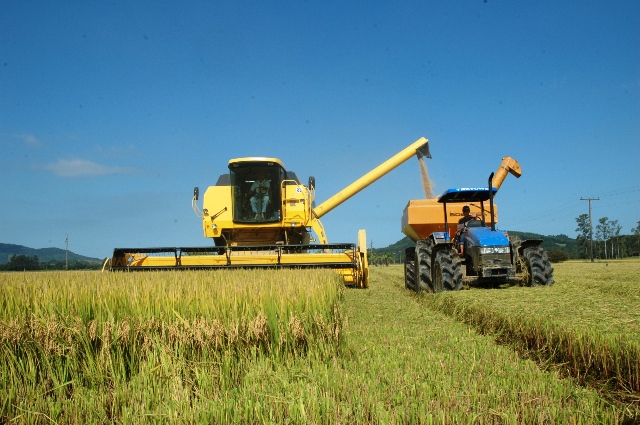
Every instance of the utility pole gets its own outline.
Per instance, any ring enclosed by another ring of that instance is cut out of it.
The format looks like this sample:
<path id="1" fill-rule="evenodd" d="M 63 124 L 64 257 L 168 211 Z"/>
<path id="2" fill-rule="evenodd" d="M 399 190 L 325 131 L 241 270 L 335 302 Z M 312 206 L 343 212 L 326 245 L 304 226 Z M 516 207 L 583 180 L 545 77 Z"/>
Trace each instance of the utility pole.
<path id="1" fill-rule="evenodd" d="M 591 201 L 595 200 L 599 200 L 599 198 L 585 198 L 581 197 L 580 200 L 587 200 L 589 203 L 589 209 L 590 231 L 590 258 L 591 262 L 594 262 L 593 255 L 593 235 L 592 216 Z"/>
<path id="2" fill-rule="evenodd" d="M 65 270 L 68 270 L 68 234 L 67 234 L 65 242 L 66 247 L 65 252 L 66 261 L 65 262 Z"/>

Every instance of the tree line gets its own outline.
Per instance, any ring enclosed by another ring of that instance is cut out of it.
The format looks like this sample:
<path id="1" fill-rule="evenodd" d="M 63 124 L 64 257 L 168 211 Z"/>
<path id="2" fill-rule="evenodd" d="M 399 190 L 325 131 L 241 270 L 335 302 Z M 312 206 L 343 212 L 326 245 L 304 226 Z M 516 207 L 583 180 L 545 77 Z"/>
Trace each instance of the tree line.
<path id="1" fill-rule="evenodd" d="M 575 231 L 578 233 L 577 240 L 580 247 L 580 258 L 591 258 L 591 249 L 593 249 L 593 257 L 601 259 L 614 259 L 635 256 L 640 256 L 640 220 L 635 227 L 630 229 L 631 235 L 621 235 L 622 227 L 617 220 L 611 220 L 607 217 L 603 217 L 598 220 L 593 229 L 588 214 L 581 214 L 576 220 L 578 226 Z"/>
<path id="2" fill-rule="evenodd" d="M 5 264 L 0 264 L 0 271 L 26 271 L 49 270 L 94 270 L 101 269 L 101 263 L 95 262 L 73 260 L 68 262 L 64 261 L 59 261 L 53 260 L 45 262 L 40 262 L 37 255 L 31 256 L 14 254 L 9 257 L 9 261 Z"/>

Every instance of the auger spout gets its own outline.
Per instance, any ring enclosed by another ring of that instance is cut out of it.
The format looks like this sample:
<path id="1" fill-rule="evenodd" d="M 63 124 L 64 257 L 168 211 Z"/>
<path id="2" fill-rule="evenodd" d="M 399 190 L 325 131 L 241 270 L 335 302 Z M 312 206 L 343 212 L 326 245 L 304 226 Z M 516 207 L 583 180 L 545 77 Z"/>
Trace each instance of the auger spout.
<path id="1" fill-rule="evenodd" d="M 520 164 L 514 159 L 509 156 L 504 156 L 502 161 L 492 180 L 492 185 L 495 189 L 499 189 L 501 185 L 506 177 L 509 172 L 517 178 L 521 177 L 522 171 Z"/>

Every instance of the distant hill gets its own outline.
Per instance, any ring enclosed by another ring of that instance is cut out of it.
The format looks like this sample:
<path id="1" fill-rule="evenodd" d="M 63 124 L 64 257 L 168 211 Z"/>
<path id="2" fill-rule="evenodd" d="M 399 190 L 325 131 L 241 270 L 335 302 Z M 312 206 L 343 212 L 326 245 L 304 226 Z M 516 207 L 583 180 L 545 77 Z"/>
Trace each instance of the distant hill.
<path id="1" fill-rule="evenodd" d="M 9 258 L 13 255 L 25 255 L 29 257 L 37 256 L 40 263 L 45 263 L 51 261 L 65 261 L 65 250 L 57 248 L 44 248 L 38 249 L 30 248 L 20 245 L 8 244 L 0 243 L 0 264 L 5 264 L 9 262 Z M 578 258 L 579 247 L 576 240 L 565 235 L 549 236 L 544 236 L 539 234 L 514 231 L 509 231 L 509 236 L 517 236 L 523 239 L 544 239 L 542 246 L 548 251 L 555 248 L 563 250 L 572 258 Z M 390 254 L 395 257 L 400 252 L 404 253 L 404 249 L 415 245 L 407 236 L 394 243 L 386 247 L 373 247 L 376 254 Z M 69 251 L 68 256 L 69 260 L 73 260 L 97 262 L 102 262 L 102 259 L 83 256 Z"/>
<path id="2" fill-rule="evenodd" d="M 564 251 L 568 254 L 570 258 L 578 258 L 579 256 L 580 248 L 578 242 L 575 238 L 571 238 L 563 234 L 546 236 L 534 233 L 512 231 L 508 231 L 510 236 L 518 236 L 521 240 L 530 239 L 543 239 L 542 247 L 549 252 L 552 249 L 559 249 Z"/>
<path id="3" fill-rule="evenodd" d="M 554 236 L 546 236 L 534 233 L 510 231 L 508 233 L 510 237 L 516 236 L 523 240 L 528 239 L 543 239 L 542 247 L 548 251 L 555 248 L 563 250 L 572 258 L 578 258 L 579 247 L 578 242 L 574 239 L 562 234 Z M 414 243 L 407 237 L 404 238 L 393 244 L 386 247 L 374 247 L 374 252 L 378 254 L 384 254 L 388 253 L 396 256 L 398 252 L 404 252 L 405 248 L 414 246 Z"/>
<path id="4" fill-rule="evenodd" d="M 38 249 L 30 248 L 20 245 L 0 243 L 0 264 L 5 264 L 9 262 L 9 258 L 13 255 L 25 255 L 29 257 L 37 256 L 40 263 L 43 263 L 51 261 L 66 261 L 66 252 L 64 249 L 56 248 L 44 248 Z M 68 260 L 91 261 L 102 262 L 102 259 L 84 256 L 68 251 Z"/>

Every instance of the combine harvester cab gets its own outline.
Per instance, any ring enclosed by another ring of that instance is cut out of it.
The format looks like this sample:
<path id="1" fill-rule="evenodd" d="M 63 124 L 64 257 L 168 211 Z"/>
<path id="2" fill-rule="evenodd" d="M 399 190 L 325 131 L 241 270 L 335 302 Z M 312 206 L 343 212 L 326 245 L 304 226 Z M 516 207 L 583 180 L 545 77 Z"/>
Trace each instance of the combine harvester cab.
<path id="1" fill-rule="evenodd" d="M 221 175 L 215 186 L 208 187 L 203 196 L 202 208 L 198 208 L 199 188 L 195 187 L 192 199 L 192 207 L 201 220 L 204 236 L 213 241 L 213 245 L 204 247 L 137 248 L 116 248 L 111 259 L 107 260 L 110 270 L 214 269 L 219 268 L 330 268 L 342 275 L 345 285 L 365 288 L 369 285 L 365 230 L 358 230 L 356 243 L 329 243 L 320 218 L 342 203 L 415 155 L 430 158 L 427 139 L 421 138 L 321 204 L 315 207 L 315 178 L 310 177 L 306 185 L 277 158 L 253 157 L 231 159 L 228 164 L 229 172 Z"/>
<path id="2" fill-rule="evenodd" d="M 404 211 L 402 219 L 402 230 L 416 245 L 405 250 L 405 286 L 416 291 L 424 290 L 435 293 L 443 291 L 462 289 L 464 279 L 476 283 L 500 283 L 515 279 L 531 286 L 546 286 L 553 283 L 553 269 L 543 248 L 541 238 L 523 241 L 511 240 L 506 231 L 495 229 L 498 218 L 497 207 L 492 201 L 508 172 L 520 178 L 521 169 L 516 160 L 505 156 L 497 173 L 489 175 L 487 187 L 449 189 L 438 198 L 410 201 Z M 459 227 L 459 220 L 464 214 L 464 207 L 469 207 L 469 213 L 475 217 Z"/>

